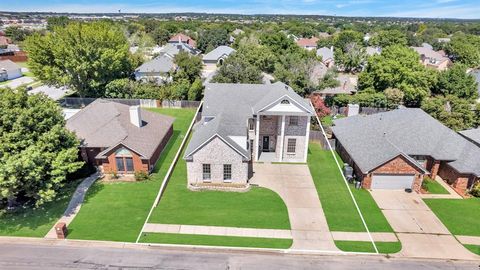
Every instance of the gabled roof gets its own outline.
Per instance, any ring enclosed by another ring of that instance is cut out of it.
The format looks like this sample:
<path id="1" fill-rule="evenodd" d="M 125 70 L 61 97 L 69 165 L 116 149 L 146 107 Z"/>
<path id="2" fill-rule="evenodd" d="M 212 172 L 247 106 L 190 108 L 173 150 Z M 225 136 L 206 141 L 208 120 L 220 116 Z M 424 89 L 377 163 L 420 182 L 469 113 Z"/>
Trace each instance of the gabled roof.
<path id="1" fill-rule="evenodd" d="M 208 141 L 217 136 L 225 142 L 236 151 L 242 155 L 247 160 L 251 159 L 245 145 L 239 145 L 230 137 L 247 136 L 247 121 L 262 110 L 281 98 L 286 97 L 305 110 L 307 114 L 314 115 L 314 111 L 308 102 L 297 94 L 289 87 L 282 83 L 278 82 L 273 84 L 228 84 L 212 83 L 206 84 L 203 107 L 202 120 L 195 125 L 193 134 L 185 153 L 186 160 L 197 150 Z"/>
<path id="2" fill-rule="evenodd" d="M 161 55 L 151 60 L 144 63 L 135 70 L 136 72 L 149 73 L 166 73 L 174 69 L 174 64 L 173 59 L 169 56 L 165 55 Z"/>
<path id="3" fill-rule="evenodd" d="M 21 69 L 21 67 L 17 64 L 10 60 L 0 60 L 0 70 L 7 70 L 5 71 L 16 70 Z"/>
<path id="4" fill-rule="evenodd" d="M 132 150 L 146 159 L 150 159 L 154 152 L 165 136 L 175 120 L 171 117 L 141 109 L 141 115 L 143 122 L 143 127 L 137 127 L 130 122 L 129 106 L 115 102 L 102 99 L 98 99 L 67 120 L 67 128 L 76 133 L 77 137 L 82 141 L 82 147 L 97 147 L 106 148 L 105 153 L 116 146 L 120 144 Z"/>
<path id="5" fill-rule="evenodd" d="M 324 62 L 328 60 L 333 60 L 334 58 L 334 53 L 332 49 L 331 48 L 323 47 L 318 49 L 317 50 L 316 55 L 322 57 L 322 61 Z"/>
<path id="6" fill-rule="evenodd" d="M 198 50 L 185 43 L 178 43 L 174 44 L 168 43 L 163 48 L 158 51 L 159 55 L 168 55 L 173 58 L 176 55 L 182 51 L 185 51 L 193 55 L 197 55 L 199 53 Z"/>
<path id="7" fill-rule="evenodd" d="M 466 138 L 479 145 L 480 145 L 480 128 L 475 128 L 477 129 L 471 129 L 458 132 Z"/>
<path id="8" fill-rule="evenodd" d="M 410 47 L 414 50 L 421 56 L 426 57 L 424 58 L 434 59 L 440 63 L 444 62 L 445 61 L 449 61 L 449 58 L 445 56 L 441 53 L 436 51 L 431 48 L 427 47 Z"/>
<path id="9" fill-rule="evenodd" d="M 217 61 L 221 58 L 229 55 L 235 51 L 234 49 L 228 46 L 220 46 L 216 48 L 203 56 L 203 60 L 206 61 Z"/>
<path id="10" fill-rule="evenodd" d="M 177 43 L 177 42 L 181 41 L 182 43 L 186 43 L 191 46 L 194 47 L 196 47 L 196 41 L 194 40 L 190 37 L 182 33 L 178 33 L 170 38 L 169 42 Z"/>
<path id="11" fill-rule="evenodd" d="M 461 173 L 480 175 L 480 148 L 445 126 L 419 108 L 404 108 L 367 116 L 360 115 L 334 120 L 333 133 L 362 171 L 366 173 L 389 160 L 393 156 L 402 154 L 407 156 L 416 155 L 423 155 L 430 156 L 437 160 L 447 161 L 455 169 Z"/>
<path id="12" fill-rule="evenodd" d="M 297 45 L 301 47 L 316 47 L 319 39 L 316 37 L 313 37 L 309 38 L 301 38 L 296 41 Z"/>

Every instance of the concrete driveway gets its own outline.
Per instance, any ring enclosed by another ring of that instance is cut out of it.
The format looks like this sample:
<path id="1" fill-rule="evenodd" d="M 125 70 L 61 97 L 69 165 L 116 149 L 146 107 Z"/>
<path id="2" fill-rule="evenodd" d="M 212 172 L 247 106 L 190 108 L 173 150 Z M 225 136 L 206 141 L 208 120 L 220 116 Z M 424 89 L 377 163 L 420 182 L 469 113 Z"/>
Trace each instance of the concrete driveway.
<path id="1" fill-rule="evenodd" d="M 407 193 L 403 191 L 391 190 L 372 190 L 371 193 L 373 197 L 397 235 L 402 244 L 402 249 L 399 255 L 411 257 L 453 259 L 480 259 L 479 257 L 471 253 L 462 246 L 451 234 L 443 224 L 416 193 Z"/>
<path id="2" fill-rule="evenodd" d="M 254 176 L 250 179 L 250 183 L 273 190 L 283 199 L 287 207 L 290 221 L 293 241 L 292 249 L 305 250 L 338 251 L 331 236 L 321 204 L 314 183 L 307 165 L 299 164 L 266 164 L 255 163 L 253 166 Z"/>
<path id="3" fill-rule="evenodd" d="M 35 80 L 31 77 L 25 76 L 18 78 L 8 81 L 8 83 L 0 85 L 0 87 L 8 87 L 14 89 L 22 85 L 25 85 L 33 82 Z"/>

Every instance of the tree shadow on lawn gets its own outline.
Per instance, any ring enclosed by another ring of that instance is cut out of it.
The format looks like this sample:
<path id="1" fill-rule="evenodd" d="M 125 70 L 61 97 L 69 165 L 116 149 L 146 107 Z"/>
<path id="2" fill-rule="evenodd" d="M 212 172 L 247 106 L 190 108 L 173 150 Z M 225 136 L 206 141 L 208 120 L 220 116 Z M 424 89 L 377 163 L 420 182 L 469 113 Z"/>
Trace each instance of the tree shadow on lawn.
<path id="1" fill-rule="evenodd" d="M 19 236 L 42 237 L 47 233 L 54 224 L 63 214 L 76 188 L 81 182 L 84 179 L 80 179 L 67 183 L 65 187 L 58 192 L 58 194 L 62 194 L 53 201 L 46 203 L 39 207 L 35 208 L 32 206 L 27 206 L 14 212 L 0 211 L 0 235 L 9 236 Z"/>

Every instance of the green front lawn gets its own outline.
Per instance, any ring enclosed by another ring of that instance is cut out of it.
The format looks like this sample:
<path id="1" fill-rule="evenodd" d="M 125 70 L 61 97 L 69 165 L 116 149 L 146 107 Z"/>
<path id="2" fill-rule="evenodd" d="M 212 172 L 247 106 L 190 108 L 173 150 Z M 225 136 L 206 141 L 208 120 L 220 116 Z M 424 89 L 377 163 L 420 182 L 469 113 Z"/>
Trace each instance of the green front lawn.
<path id="1" fill-rule="evenodd" d="M 320 145 L 310 142 L 308 154 L 308 165 L 316 186 L 317 191 L 331 231 L 339 231 L 362 232 L 366 231 L 364 226 L 346 187 L 341 174 L 330 151 L 322 149 Z M 368 226 L 369 230 L 373 232 L 394 232 L 368 191 L 351 188 Z M 340 164 L 344 164 L 343 163 L 337 154 Z"/>
<path id="2" fill-rule="evenodd" d="M 449 194 L 449 193 L 441 184 L 434 180 L 427 177 L 425 177 L 423 182 L 422 187 L 430 194 Z"/>
<path id="3" fill-rule="evenodd" d="M 247 192 L 202 191 L 198 192 L 190 191 L 187 187 L 187 181 L 186 162 L 182 159 L 177 164 L 166 189 L 161 199 L 159 204 L 154 210 L 149 222 L 153 223 L 199 225 L 256 228 L 283 229 L 290 229 L 288 212 L 285 204 L 278 194 L 266 188 L 253 187 Z"/>
<path id="4" fill-rule="evenodd" d="M 375 250 L 371 242 L 351 241 L 335 241 L 336 246 L 343 251 L 352 252 L 362 252 L 375 253 Z M 390 254 L 396 253 L 400 251 L 402 247 L 400 242 L 375 242 L 379 253 Z"/>
<path id="5" fill-rule="evenodd" d="M 245 247 L 268 248 L 287 249 L 292 245 L 293 239 L 287 239 L 265 238 L 243 237 L 220 236 L 202 235 L 180 234 L 159 233 L 150 233 L 142 235 L 140 242 L 149 243 L 178 244 L 198 245 L 213 246 Z"/>
<path id="6" fill-rule="evenodd" d="M 63 214 L 77 186 L 80 182 L 76 180 L 67 184 L 63 190 L 59 192 L 59 196 L 55 201 L 47 203 L 36 209 L 30 208 L 12 213 L 0 212 L 0 235 L 5 236 L 44 237 L 53 226 Z"/>
<path id="7" fill-rule="evenodd" d="M 426 203 L 453 235 L 480 236 L 480 198 L 471 198 L 469 199 L 423 199 Z"/>
<path id="8" fill-rule="evenodd" d="M 150 180 L 142 182 L 132 182 L 110 183 L 96 182 L 87 193 L 86 200 L 80 211 L 72 222 L 69 227 L 69 238 L 120 241 L 127 241 L 131 242 L 135 241 L 137 236 L 141 229 L 166 173 L 175 156 L 193 118 L 195 111 L 188 109 L 151 109 L 153 111 L 175 117 L 174 128 L 174 133 L 160 156 Z"/>
<path id="9" fill-rule="evenodd" d="M 480 255 L 480 246 L 478 245 L 464 245 L 465 247 L 473 253 L 476 253 L 474 254 Z"/>

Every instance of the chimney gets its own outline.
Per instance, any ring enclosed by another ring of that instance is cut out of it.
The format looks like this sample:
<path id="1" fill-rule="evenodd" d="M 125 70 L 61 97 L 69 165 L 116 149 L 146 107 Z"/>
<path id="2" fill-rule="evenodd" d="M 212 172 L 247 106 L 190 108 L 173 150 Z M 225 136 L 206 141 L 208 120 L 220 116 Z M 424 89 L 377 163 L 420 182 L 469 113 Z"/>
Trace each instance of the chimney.
<path id="1" fill-rule="evenodd" d="M 142 120 L 140 106 L 130 106 L 129 110 L 130 116 L 130 122 L 134 125 L 138 127 L 142 127 Z"/>
<path id="2" fill-rule="evenodd" d="M 347 107 L 347 117 L 348 117 L 352 116 L 357 115 L 359 114 L 359 110 L 360 108 L 358 104 L 348 104 Z"/>
<path id="3" fill-rule="evenodd" d="M 334 50 L 334 46 L 331 46 L 330 50 L 333 52 Z"/>

